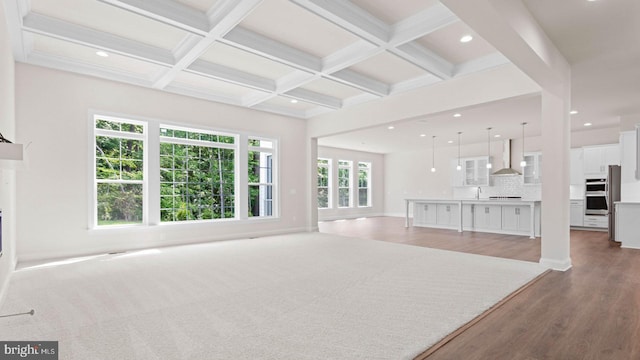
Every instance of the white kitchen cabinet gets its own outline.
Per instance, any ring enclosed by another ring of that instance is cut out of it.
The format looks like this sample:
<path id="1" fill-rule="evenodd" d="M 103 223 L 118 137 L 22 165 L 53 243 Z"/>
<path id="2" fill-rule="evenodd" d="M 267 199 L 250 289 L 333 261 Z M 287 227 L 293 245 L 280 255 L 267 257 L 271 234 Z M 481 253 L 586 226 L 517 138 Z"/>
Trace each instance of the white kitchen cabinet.
<path id="1" fill-rule="evenodd" d="M 502 230 L 515 231 L 529 233 L 531 229 L 531 208 L 528 206 L 506 206 L 502 205 Z"/>
<path id="2" fill-rule="evenodd" d="M 474 228 L 474 216 L 473 214 L 475 206 L 474 204 L 463 204 L 462 207 L 462 217 L 463 229 L 470 230 Z"/>
<path id="3" fill-rule="evenodd" d="M 534 153 L 525 153 L 524 158 L 526 165 L 523 170 L 523 178 L 524 184 L 538 184 L 542 182 L 542 155 L 539 151 Z"/>
<path id="4" fill-rule="evenodd" d="M 443 227 L 458 228 L 459 216 L 458 204 L 437 204 L 437 224 Z"/>
<path id="5" fill-rule="evenodd" d="M 584 209 L 584 200 L 570 200 L 570 226 L 583 227 L 584 225 L 584 216 L 585 218 Z"/>
<path id="6" fill-rule="evenodd" d="M 489 177 L 490 169 L 487 168 L 487 164 L 490 160 L 490 158 L 485 156 L 486 157 L 481 157 L 467 158 L 461 159 L 462 170 L 463 174 L 462 173 L 463 186 L 485 186 L 489 185 Z"/>
<path id="7" fill-rule="evenodd" d="M 498 230 L 502 230 L 502 206 L 498 205 L 478 205 L 476 204 L 473 212 L 474 214 L 474 229 Z"/>
<path id="8" fill-rule="evenodd" d="M 584 171 L 583 148 L 570 149 L 570 184 L 584 186 L 585 182 Z"/>
<path id="9" fill-rule="evenodd" d="M 618 144 L 613 144 L 611 145 L 591 146 L 583 148 L 583 153 L 584 173 L 585 177 L 602 177 L 607 175 L 608 169 L 608 165 L 620 165 L 620 148 Z"/>
<path id="10" fill-rule="evenodd" d="M 429 225 L 437 225 L 437 204 L 433 204 L 415 203 L 414 208 L 414 226 Z"/>
<path id="11" fill-rule="evenodd" d="M 584 216 L 584 220 L 583 227 L 604 228 L 604 229 L 608 228 L 608 215 L 586 215 Z"/>

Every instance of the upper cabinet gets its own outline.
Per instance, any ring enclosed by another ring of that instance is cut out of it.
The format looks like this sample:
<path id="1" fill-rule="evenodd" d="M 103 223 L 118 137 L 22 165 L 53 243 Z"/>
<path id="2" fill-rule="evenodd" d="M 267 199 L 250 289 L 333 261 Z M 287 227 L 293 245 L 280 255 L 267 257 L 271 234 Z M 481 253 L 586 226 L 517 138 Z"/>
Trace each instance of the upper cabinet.
<path id="1" fill-rule="evenodd" d="M 570 149 L 570 185 L 584 185 L 584 168 L 583 149 L 581 148 Z"/>
<path id="2" fill-rule="evenodd" d="M 584 174 L 585 178 L 590 177 L 606 177 L 608 170 L 608 165 L 620 165 L 620 148 L 618 144 L 613 144 L 611 145 L 591 146 L 583 148 L 583 154 Z"/>
<path id="3" fill-rule="evenodd" d="M 523 170 L 523 180 L 524 184 L 538 184 L 542 182 L 542 152 L 535 152 L 533 153 L 524 153 L 524 160 L 526 161 L 526 165 Z"/>
<path id="4" fill-rule="evenodd" d="M 482 157 L 464 158 L 460 159 L 461 170 L 456 169 L 458 163 L 457 159 L 452 162 L 453 180 L 453 186 L 485 186 L 489 185 L 489 179 L 490 169 L 486 168 L 490 158 L 486 156 Z"/>

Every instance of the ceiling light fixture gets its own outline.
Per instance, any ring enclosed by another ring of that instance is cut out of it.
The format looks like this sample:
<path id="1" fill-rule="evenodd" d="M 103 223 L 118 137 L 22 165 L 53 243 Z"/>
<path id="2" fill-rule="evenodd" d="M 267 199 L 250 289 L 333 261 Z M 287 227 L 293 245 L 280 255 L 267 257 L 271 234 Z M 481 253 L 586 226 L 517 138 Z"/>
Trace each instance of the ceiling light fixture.
<path id="1" fill-rule="evenodd" d="M 469 35 L 465 35 L 461 37 L 460 40 L 461 43 L 467 43 L 473 40 L 473 36 Z"/>
<path id="2" fill-rule="evenodd" d="M 451 144 L 453 143 L 453 140 L 449 140 L 448 143 Z"/>
<path id="3" fill-rule="evenodd" d="M 426 137 L 426 134 L 420 134 L 420 137 Z"/>
<path id="4" fill-rule="evenodd" d="M 522 125 L 522 160 L 520 163 L 520 164 L 523 169 L 527 165 L 524 154 L 525 154 L 524 149 L 524 144 L 525 140 L 524 129 L 527 122 L 523 122 Z M 524 174 L 524 171 L 523 172 Z"/>
<path id="5" fill-rule="evenodd" d="M 103 51 L 97 51 L 96 54 L 98 56 L 103 57 L 107 57 L 110 55 L 107 52 Z"/>
<path id="6" fill-rule="evenodd" d="M 502 136 L 499 134 L 494 135 L 495 138 L 499 138 Z"/>
<path id="7" fill-rule="evenodd" d="M 573 115 L 578 114 L 578 111 L 576 110 L 571 110 L 570 113 L 570 115 Z"/>
<path id="8" fill-rule="evenodd" d="M 462 132 L 458 132 L 458 163 L 456 167 L 456 170 L 459 171 L 462 169 L 460 161 L 460 136 Z"/>
<path id="9" fill-rule="evenodd" d="M 456 113 L 452 116 L 454 117 L 458 118 L 456 117 L 461 117 L 462 115 L 460 113 Z"/>
<path id="10" fill-rule="evenodd" d="M 291 99 L 290 102 L 294 104 L 299 102 L 298 101 L 297 99 L 296 99 Z"/>
<path id="11" fill-rule="evenodd" d="M 587 127 L 592 126 L 592 123 L 584 123 L 584 126 Z"/>
<path id="12" fill-rule="evenodd" d="M 436 172 L 435 163 L 435 140 L 436 136 L 432 136 L 432 165 L 431 172 Z"/>
<path id="13" fill-rule="evenodd" d="M 492 168 L 491 159 L 490 161 L 491 157 L 490 150 L 491 150 L 490 145 L 491 134 L 490 133 L 492 128 L 490 127 L 487 128 L 488 134 L 488 157 L 486 167 L 487 169 L 491 169 Z"/>
<path id="14" fill-rule="evenodd" d="M 395 127 L 393 126 L 388 126 L 388 129 L 391 130 L 395 129 Z"/>

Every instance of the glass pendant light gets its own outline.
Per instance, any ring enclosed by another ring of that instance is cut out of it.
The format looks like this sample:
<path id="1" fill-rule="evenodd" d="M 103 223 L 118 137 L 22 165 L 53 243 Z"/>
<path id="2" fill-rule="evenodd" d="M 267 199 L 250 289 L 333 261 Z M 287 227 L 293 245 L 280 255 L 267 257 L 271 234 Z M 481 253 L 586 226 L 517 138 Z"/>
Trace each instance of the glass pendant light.
<path id="1" fill-rule="evenodd" d="M 520 163 L 520 164 L 522 168 L 526 167 L 527 164 L 525 158 L 524 147 L 524 143 L 525 139 L 524 132 L 525 125 L 528 123 L 524 122 L 522 124 L 522 160 Z"/>
<path id="2" fill-rule="evenodd" d="M 458 132 L 458 163 L 456 169 L 458 171 L 460 171 L 462 169 L 460 161 L 460 136 L 462 132 Z"/>
<path id="3" fill-rule="evenodd" d="M 493 168 L 492 167 L 490 151 L 490 147 L 491 139 L 490 132 L 492 128 L 490 127 L 487 128 L 488 134 L 488 156 L 486 168 L 489 169 Z"/>
<path id="4" fill-rule="evenodd" d="M 432 165 L 431 172 L 436 172 L 435 163 L 435 140 L 436 136 L 433 136 L 432 139 Z"/>

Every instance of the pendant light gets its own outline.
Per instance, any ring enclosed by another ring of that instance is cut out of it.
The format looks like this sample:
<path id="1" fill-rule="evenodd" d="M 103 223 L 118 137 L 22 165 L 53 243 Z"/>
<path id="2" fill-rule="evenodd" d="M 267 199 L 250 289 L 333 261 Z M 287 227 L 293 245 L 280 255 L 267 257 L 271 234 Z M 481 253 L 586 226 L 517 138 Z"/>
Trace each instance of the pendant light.
<path id="1" fill-rule="evenodd" d="M 487 128 L 488 134 L 488 156 L 486 168 L 489 169 L 493 168 L 492 167 L 491 158 L 490 148 L 491 140 L 490 132 L 492 128 L 490 127 Z"/>
<path id="2" fill-rule="evenodd" d="M 436 172 L 435 163 L 435 140 L 436 136 L 432 136 L 432 165 L 431 172 Z"/>
<path id="3" fill-rule="evenodd" d="M 526 159 L 525 161 L 524 144 L 525 138 L 524 133 L 524 129 L 527 122 L 523 122 L 522 125 L 522 160 L 520 163 L 521 167 L 523 168 L 527 166 Z"/>
<path id="4" fill-rule="evenodd" d="M 460 161 L 460 136 L 462 132 L 458 132 L 458 163 L 456 169 L 458 171 L 460 171 L 462 169 Z"/>

